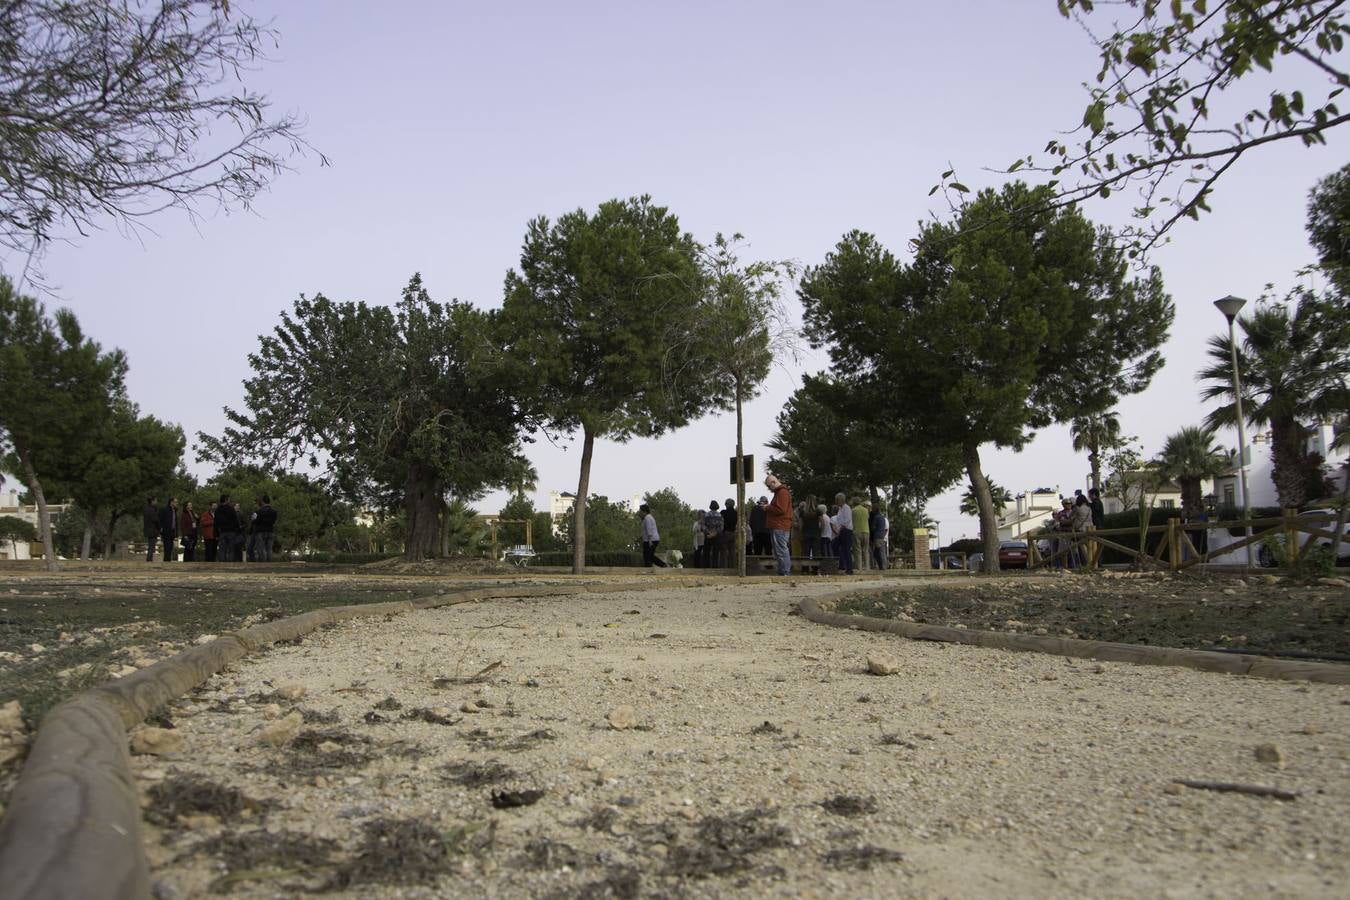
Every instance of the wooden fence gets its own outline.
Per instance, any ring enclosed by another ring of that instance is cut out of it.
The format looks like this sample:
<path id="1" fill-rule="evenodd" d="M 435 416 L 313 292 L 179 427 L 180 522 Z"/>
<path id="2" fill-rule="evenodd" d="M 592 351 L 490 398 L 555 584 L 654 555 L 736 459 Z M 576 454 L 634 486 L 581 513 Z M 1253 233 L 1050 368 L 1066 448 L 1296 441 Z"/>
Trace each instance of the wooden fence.
<path id="1" fill-rule="evenodd" d="M 1300 515 L 1294 509 L 1285 509 L 1280 517 L 1233 521 L 1184 523 L 1178 518 L 1169 519 L 1166 525 L 1096 530 L 1092 528 L 1084 532 L 1052 532 L 1028 537 L 1028 570 L 1071 562 L 1087 568 L 1098 568 L 1104 550 L 1110 549 L 1129 558 L 1136 567 L 1180 571 L 1252 546 L 1260 547 L 1268 538 L 1282 541 L 1285 559 L 1296 561 L 1305 559 L 1319 538 L 1335 540 L 1336 516 L 1325 513 Z M 1190 535 L 1220 529 L 1245 529 L 1250 526 L 1252 533 L 1222 547 L 1210 549 L 1207 539 L 1202 553 Z M 1043 554 L 1037 545 L 1040 540 L 1050 541 L 1052 551 Z M 1153 535 L 1162 535 L 1154 550 L 1148 549 Z M 1299 535 L 1307 535 L 1300 543 Z"/>

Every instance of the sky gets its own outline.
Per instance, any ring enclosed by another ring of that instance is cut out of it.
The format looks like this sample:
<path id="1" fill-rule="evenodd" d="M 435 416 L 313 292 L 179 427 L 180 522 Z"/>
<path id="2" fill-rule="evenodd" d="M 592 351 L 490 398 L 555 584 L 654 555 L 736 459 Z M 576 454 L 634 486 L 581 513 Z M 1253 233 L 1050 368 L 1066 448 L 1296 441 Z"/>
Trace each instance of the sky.
<path id="1" fill-rule="evenodd" d="M 649 193 L 702 241 L 720 232 L 745 234 L 748 256 L 816 264 L 851 229 L 870 231 L 904 260 L 918 221 L 947 207 L 927 191 L 951 165 L 972 188 L 1001 182 L 987 167 L 1003 167 L 1078 123 L 1097 64 L 1096 50 L 1079 26 L 1058 16 L 1054 0 L 950 0 L 944 3 L 861 2 L 498 3 L 291 0 L 231 5 L 273 21 L 281 40 L 271 59 L 246 76 L 249 87 L 309 119 L 305 135 L 332 163 L 305 156 L 246 212 L 161 213 L 136 235 L 114 227 L 50 247 L 42 261 L 48 305 L 72 308 L 89 335 L 129 356 L 128 392 L 144 412 L 181 424 L 190 438 L 224 428 L 223 407 L 240 407 L 250 353 L 300 294 L 392 304 L 411 275 L 419 271 L 433 297 L 499 307 L 504 274 L 517 263 L 526 222 L 617 198 Z M 1121 425 L 1152 455 L 1168 434 L 1203 417 L 1195 379 L 1208 337 L 1227 327 L 1211 301 L 1231 293 L 1255 299 L 1269 282 L 1286 289 L 1313 256 L 1303 229 L 1308 189 L 1346 161 L 1344 147 L 1275 146 L 1249 155 L 1221 181 L 1208 217 L 1180 224 L 1153 257 L 1178 308 L 1163 369 L 1146 392 L 1120 402 Z M 597 443 L 590 490 L 618 500 L 669 486 L 695 506 L 729 495 L 727 458 L 734 452 L 734 415 L 710 415 L 662 439 Z M 1014 493 L 1042 486 L 1069 492 L 1085 483 L 1088 467 L 1062 426 L 1045 429 L 1021 452 L 983 448 L 984 471 Z M 746 412 L 746 438 L 761 477 L 776 416 L 804 373 L 819 371 L 828 359 L 810 350 L 778 367 Z M 567 444 L 533 443 L 527 452 L 540 474 L 537 507 L 546 509 L 549 490 L 576 490 L 580 440 Z M 944 542 L 979 533 L 975 520 L 959 514 L 959 486 L 928 503 Z M 1125 207 L 1098 203 L 1083 211 L 1102 224 L 1124 224 Z M 189 449 L 189 467 L 202 478 L 212 473 Z M 500 492 L 476 504 L 484 512 L 500 508 Z M 0 266 L 12 275 L 23 262 L 10 256 Z"/>

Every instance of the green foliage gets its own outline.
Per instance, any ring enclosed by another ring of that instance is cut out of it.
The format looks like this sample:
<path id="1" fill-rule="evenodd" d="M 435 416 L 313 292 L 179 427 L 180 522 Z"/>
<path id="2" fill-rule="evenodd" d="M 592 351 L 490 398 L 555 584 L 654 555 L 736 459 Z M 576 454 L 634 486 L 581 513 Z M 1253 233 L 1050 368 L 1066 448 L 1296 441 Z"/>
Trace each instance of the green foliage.
<path id="1" fill-rule="evenodd" d="M 112 404 L 111 413 L 97 439 L 94 454 L 82 471 L 65 488 L 65 493 L 79 504 L 94 531 L 99 532 L 106 556 L 111 544 L 111 537 L 120 519 L 138 513 L 148 495 L 163 497 L 180 493 L 171 487 L 182 461 L 185 439 L 180 426 L 162 422 L 154 416 L 141 416 L 136 405 L 122 397 Z"/>
<path id="2" fill-rule="evenodd" d="M 531 520 L 531 527 L 533 531 L 535 511 L 532 502 L 524 497 L 518 495 L 512 497 L 502 509 L 499 514 L 501 519 Z M 524 525 L 505 524 L 498 527 L 498 543 L 501 548 L 525 544 L 526 530 Z"/>
<path id="3" fill-rule="evenodd" d="M 533 527 L 534 549 L 539 553 L 564 552 L 571 552 L 561 537 L 554 533 L 552 517 L 549 512 L 534 512 L 533 517 Z"/>
<path id="4" fill-rule="evenodd" d="M 6 542 L 10 541 L 19 542 L 36 540 L 37 534 L 36 530 L 32 524 L 26 520 L 13 516 L 5 515 L 0 517 L 0 541 Z"/>
<path id="5" fill-rule="evenodd" d="M 471 498 L 511 477 L 518 459 L 518 432 L 523 420 L 492 340 L 493 317 L 463 302 L 434 302 L 415 274 L 394 307 L 332 301 L 321 295 L 300 299 L 249 359 L 255 375 L 245 382 L 247 413 L 225 411 L 232 424 L 220 438 L 200 435 L 204 455 L 226 463 L 254 459 L 269 467 L 286 467 L 305 456 L 315 466 L 321 453 L 327 460 L 334 485 L 349 501 L 378 508 L 404 507 L 407 557 L 418 559 L 445 551 L 438 538 L 445 497 Z"/>
<path id="6" fill-rule="evenodd" d="M 1000 512 L 1014 500 L 1013 495 L 1008 489 L 997 484 L 991 479 L 987 479 L 992 501 L 996 511 Z M 977 500 L 973 489 L 969 485 L 960 500 L 959 510 L 964 515 L 977 517 L 979 514 Z"/>
<path id="7" fill-rule="evenodd" d="M 1336 561 L 1329 546 L 1312 545 L 1300 558 L 1298 541 L 1289 546 L 1283 541 L 1271 537 L 1265 539 L 1262 543 L 1278 566 L 1288 578 L 1298 581 L 1309 581 L 1316 578 L 1329 576 L 1335 573 Z"/>
<path id="8" fill-rule="evenodd" d="M 1087 452 L 1091 471 L 1091 483 L 1093 487 L 1102 488 L 1101 469 L 1105 454 L 1120 448 L 1130 439 L 1122 436 L 1119 417 L 1113 408 L 1100 411 L 1089 412 L 1075 417 L 1070 422 L 1072 446 L 1076 452 Z"/>
<path id="9" fill-rule="evenodd" d="M 1328 131 L 1350 120 L 1339 108 L 1338 95 L 1350 85 L 1342 55 L 1347 29 L 1342 0 L 1281 0 L 1277 2 L 1212 2 L 1208 0 L 1135 0 L 1101 5 L 1111 10 L 1127 7 L 1124 22 L 1098 23 L 1093 0 L 1057 0 L 1060 13 L 1077 20 L 1097 45 L 1102 63 L 1080 122 L 1069 139 L 1052 138 L 1042 152 L 1019 158 L 1005 170 L 1043 172 L 1053 177 L 1054 193 L 1043 201 L 1062 206 L 1126 190 L 1137 193 L 1134 215 L 1140 224 L 1126 233 L 1134 254 L 1149 250 L 1182 217 L 1196 218 L 1210 209 L 1209 198 L 1217 181 L 1246 153 L 1265 144 L 1295 141 L 1306 145 L 1325 144 Z M 1259 81 L 1266 100 L 1248 108 L 1240 96 L 1250 81 Z M 939 185 L 961 192 L 950 170 Z"/>
<path id="10" fill-rule="evenodd" d="M 1156 462 L 1159 477 L 1168 480 L 1175 480 L 1181 488 L 1183 510 L 1194 511 L 1203 508 L 1201 481 L 1222 474 L 1231 468 L 1231 460 L 1215 443 L 1215 430 L 1204 426 L 1186 426 L 1168 437 Z"/>
<path id="11" fill-rule="evenodd" d="M 122 351 L 104 353 L 97 343 L 85 337 L 73 313 L 63 308 L 49 318 L 44 307 L 32 298 L 17 294 L 8 280 L 0 275 L 0 454 L 6 455 L 5 467 L 17 472 L 41 504 L 45 499 L 41 479 L 49 479 L 53 485 L 74 483 L 98 450 L 98 440 L 110 415 L 114 399 L 122 395 L 126 364 Z M 49 533 L 43 536 L 49 568 L 55 568 L 55 556 Z"/>
<path id="12" fill-rule="evenodd" d="M 585 565 L 590 566 L 619 567 L 642 567 L 643 561 L 642 553 L 638 551 L 598 551 L 586 553 Z M 571 550 L 542 553 L 538 554 L 528 562 L 529 566 L 569 566 L 574 562 Z"/>
<path id="13" fill-rule="evenodd" d="M 1310 193 L 1308 208 L 1307 227 L 1310 242 L 1318 252 L 1320 266 L 1336 286 L 1342 298 L 1350 297 L 1350 163 L 1320 180 Z"/>
<path id="14" fill-rule="evenodd" d="M 687 557 L 693 552 L 693 539 L 692 526 L 695 508 L 684 502 L 673 488 L 667 487 L 654 492 L 645 493 L 642 501 L 649 506 L 652 514 L 655 519 L 660 537 L 660 551 L 679 550 Z"/>
<path id="15" fill-rule="evenodd" d="M 274 29 L 219 0 L 157 0 L 151 4 L 100 0 L 20 0 L 0 7 L 5 75 L 0 88 L 0 228 L 0 246 L 26 252 L 49 239 L 62 224 L 83 235 L 108 215 L 134 228 L 141 217 L 166 207 L 190 208 L 198 201 L 225 207 L 244 207 L 285 168 L 285 160 L 305 147 L 297 113 L 271 119 L 268 97 L 244 88 L 240 79 L 276 42 Z"/>
<path id="16" fill-rule="evenodd" d="M 1243 393 L 1243 410 L 1249 424 L 1271 428 L 1274 483 L 1282 505 L 1296 507 L 1328 491 L 1320 457 L 1313 458 L 1307 448 L 1304 424 L 1345 409 L 1346 385 L 1350 375 L 1350 310 L 1341 298 L 1322 296 L 1298 287 L 1279 303 L 1263 297 L 1249 315 L 1237 317 L 1241 336 L 1237 355 Z M 1205 420 L 1212 427 L 1236 426 L 1236 405 L 1232 401 L 1232 346 L 1226 331 L 1208 339 L 1209 364 L 1197 376 L 1205 385 L 1200 396 L 1206 401 L 1220 399 L 1229 401 L 1213 410 Z"/>
<path id="17" fill-rule="evenodd" d="M 1126 261 L 1108 231 L 1095 229 L 1077 210 L 1050 208 L 1051 190 L 1013 182 L 999 191 L 982 191 L 952 222 L 923 224 L 912 263 L 904 267 L 869 234 L 848 233 L 823 264 L 805 271 L 800 290 L 808 335 L 819 346 L 829 346 L 834 374 L 851 390 L 869 399 L 870 416 L 892 422 L 920 446 L 959 447 L 973 484 L 978 480 L 980 445 L 1022 448 L 1038 428 L 1110 407 L 1116 397 L 1144 389 L 1163 362 L 1159 351 L 1175 312 L 1156 268 L 1142 278 L 1128 279 Z M 987 567 L 997 567 L 995 511 L 980 504 Z"/>
<path id="18" fill-rule="evenodd" d="M 318 548 L 325 533 L 337 526 L 351 522 L 351 510 L 330 493 L 324 485 L 303 474 L 286 472 L 270 472 L 258 466 L 238 465 L 228 467 L 215 475 L 206 485 L 191 494 L 195 512 L 199 515 L 223 494 L 240 503 L 245 526 L 259 499 L 266 494 L 277 513 L 274 543 L 286 551 L 306 553 Z M 350 552 L 361 552 L 367 548 L 349 531 L 349 542 L 358 545 L 349 547 Z"/>
<path id="19" fill-rule="evenodd" d="M 588 554 L 610 551 L 630 551 L 639 546 L 640 523 L 634 510 L 629 509 L 627 502 L 611 503 L 606 496 L 593 494 L 587 497 L 585 514 L 586 520 Z M 571 516 L 563 521 L 560 538 L 565 546 L 574 550 L 573 531 L 576 519 Z"/>
<path id="20" fill-rule="evenodd" d="M 502 312 L 503 340 L 516 367 L 515 378 L 553 429 L 583 432 L 583 454 L 573 532 L 578 569 L 590 540 L 585 524 L 591 452 L 597 436 L 623 442 L 634 435 L 653 436 L 682 425 L 707 408 L 705 393 L 696 382 L 668 379 L 666 373 L 684 368 L 669 356 L 670 349 L 690 346 L 678 338 L 678 329 L 694 322 L 704 288 L 698 245 L 688 233 L 681 233 L 677 217 L 645 197 L 603 202 L 593 216 L 579 209 L 551 222 L 543 216 L 528 223 L 518 270 L 507 274 Z"/>
<path id="21" fill-rule="evenodd" d="M 768 460 L 768 469 L 790 486 L 797 500 L 811 496 L 832 498 L 837 491 L 852 495 L 884 490 L 892 500 L 917 507 L 952 484 L 960 477 L 961 460 L 958 448 L 938 446 L 918 440 L 888 417 L 875 415 L 867 392 L 823 375 L 804 377 L 802 386 L 792 394 L 777 417 L 777 434 L 765 445 L 778 452 Z"/>

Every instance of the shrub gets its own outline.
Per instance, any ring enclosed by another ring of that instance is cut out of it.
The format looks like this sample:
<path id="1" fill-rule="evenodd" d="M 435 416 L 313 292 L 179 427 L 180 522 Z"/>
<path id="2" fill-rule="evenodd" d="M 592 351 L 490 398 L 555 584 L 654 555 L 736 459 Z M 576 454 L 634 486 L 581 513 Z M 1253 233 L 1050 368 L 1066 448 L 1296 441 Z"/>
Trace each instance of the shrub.
<path id="1" fill-rule="evenodd" d="M 590 566 L 623 567 L 642 567 L 643 559 L 641 552 L 623 551 L 598 551 L 585 554 L 585 565 Z M 527 562 L 532 566 L 570 566 L 573 561 L 573 555 L 571 551 L 560 552 L 538 553 Z"/>

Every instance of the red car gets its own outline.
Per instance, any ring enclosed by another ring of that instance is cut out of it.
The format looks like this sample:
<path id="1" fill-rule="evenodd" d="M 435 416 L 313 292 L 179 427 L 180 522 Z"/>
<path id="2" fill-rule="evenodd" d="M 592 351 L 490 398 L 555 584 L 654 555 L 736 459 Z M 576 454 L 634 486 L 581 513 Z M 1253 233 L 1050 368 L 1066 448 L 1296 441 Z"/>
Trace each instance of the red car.
<path id="1" fill-rule="evenodd" d="M 1026 568 L 1028 564 L 1028 547 L 1026 541 L 1002 541 L 999 546 L 998 555 L 1000 568 Z"/>

